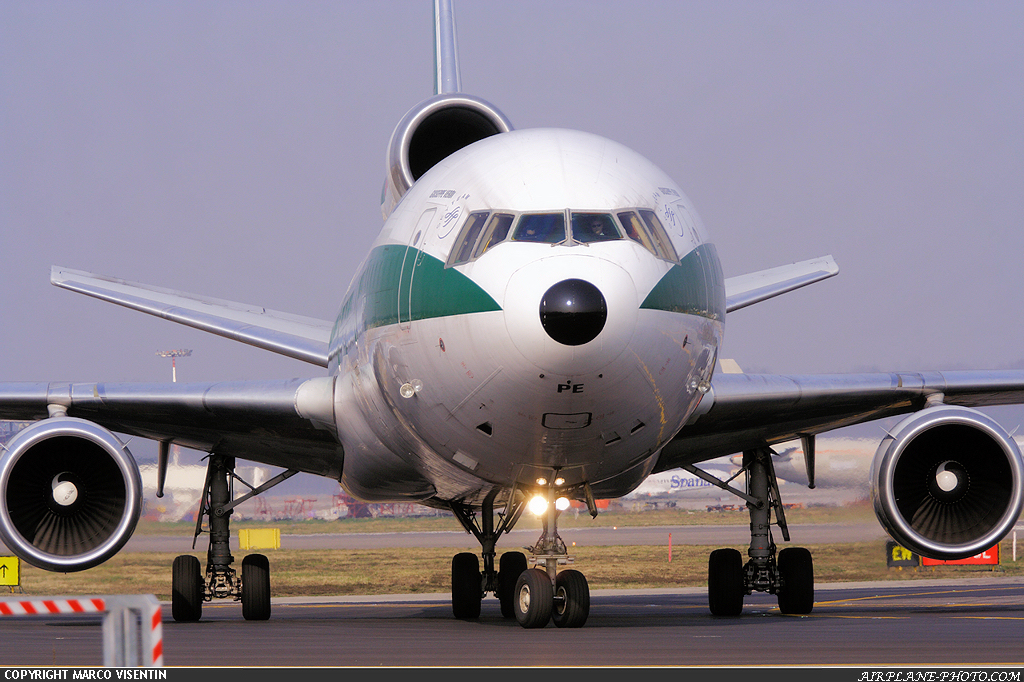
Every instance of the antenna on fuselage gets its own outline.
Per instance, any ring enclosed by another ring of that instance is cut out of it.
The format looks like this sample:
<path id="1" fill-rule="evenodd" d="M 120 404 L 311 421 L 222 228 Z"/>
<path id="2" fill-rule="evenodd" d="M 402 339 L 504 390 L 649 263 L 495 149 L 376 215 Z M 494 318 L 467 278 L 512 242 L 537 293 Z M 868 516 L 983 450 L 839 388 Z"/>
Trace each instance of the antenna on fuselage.
<path id="1" fill-rule="evenodd" d="M 455 93 L 461 92 L 461 79 L 459 67 L 454 12 L 451 0 L 435 0 L 434 7 L 435 33 L 435 95 Z"/>

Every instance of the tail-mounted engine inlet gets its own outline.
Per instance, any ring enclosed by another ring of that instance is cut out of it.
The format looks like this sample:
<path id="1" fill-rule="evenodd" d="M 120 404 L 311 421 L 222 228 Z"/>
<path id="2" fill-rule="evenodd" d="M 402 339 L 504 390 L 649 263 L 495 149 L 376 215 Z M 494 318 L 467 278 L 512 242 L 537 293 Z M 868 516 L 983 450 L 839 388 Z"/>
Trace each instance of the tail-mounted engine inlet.
<path id="1" fill-rule="evenodd" d="M 28 563 L 51 571 L 70 572 L 90 568 L 108 559 L 122 547 L 133 532 L 141 513 L 142 485 L 138 467 L 127 448 L 114 434 L 92 422 L 64 416 L 42 420 L 20 431 L 8 444 L 0 459 L 0 536 L 9 549 Z"/>
<path id="2" fill-rule="evenodd" d="M 872 467 L 872 499 L 879 521 L 895 541 L 922 556 L 946 560 L 970 557 L 990 548 L 1001 540 L 1016 522 L 1022 507 L 1022 469 L 1021 454 L 1014 440 L 998 424 L 982 413 L 962 407 L 943 405 L 923 410 L 905 419 L 880 443 Z"/>
<path id="3" fill-rule="evenodd" d="M 480 98 L 459 93 L 438 95 L 422 102 L 408 112 L 395 128 L 389 144 L 387 157 L 388 169 L 382 200 L 382 212 L 385 220 L 413 183 L 440 161 L 462 148 L 490 136 L 512 130 L 512 125 L 498 109 Z"/>

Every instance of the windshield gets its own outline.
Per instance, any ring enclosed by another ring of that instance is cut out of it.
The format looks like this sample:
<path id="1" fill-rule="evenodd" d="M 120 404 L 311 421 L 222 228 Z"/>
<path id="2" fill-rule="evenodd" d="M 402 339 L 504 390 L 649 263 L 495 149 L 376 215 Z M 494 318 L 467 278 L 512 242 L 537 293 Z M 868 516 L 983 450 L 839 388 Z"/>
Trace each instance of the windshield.
<path id="1" fill-rule="evenodd" d="M 566 240 L 565 227 L 565 216 L 563 211 L 556 213 L 528 214 L 521 216 L 513 237 L 513 241 L 520 241 L 546 243 L 553 244 L 562 242 Z"/>
<path id="2" fill-rule="evenodd" d="M 513 212 L 498 212 L 480 211 L 470 213 L 453 246 L 447 266 L 460 265 L 477 259 L 494 247 L 509 241 L 571 246 L 579 244 L 587 245 L 607 241 L 633 241 L 659 258 L 672 262 L 678 262 L 678 255 L 661 221 L 653 210 L 640 208 L 619 211 L 614 214 L 595 211 L 563 211 L 517 215 Z M 570 232 L 566 230 L 568 217 Z"/>
<path id="3" fill-rule="evenodd" d="M 580 243 L 587 243 L 623 239 L 610 214 L 573 212 L 571 221 L 572 225 L 572 235 L 574 240 Z"/>
<path id="4" fill-rule="evenodd" d="M 674 261 L 679 261 L 678 256 L 661 222 L 653 210 L 641 209 L 640 212 L 652 235 L 655 248 L 656 255 L 667 260 Z"/>
<path id="5" fill-rule="evenodd" d="M 510 214 L 500 213 L 494 213 L 488 222 L 483 236 L 480 241 L 480 245 L 474 253 L 474 258 L 478 257 L 492 247 L 502 242 L 507 238 L 514 216 Z"/>
<path id="6" fill-rule="evenodd" d="M 488 212 L 475 212 L 471 213 L 456 242 L 456 247 L 453 249 L 450 264 L 456 264 L 463 263 L 468 261 L 482 229 L 488 216 Z"/>

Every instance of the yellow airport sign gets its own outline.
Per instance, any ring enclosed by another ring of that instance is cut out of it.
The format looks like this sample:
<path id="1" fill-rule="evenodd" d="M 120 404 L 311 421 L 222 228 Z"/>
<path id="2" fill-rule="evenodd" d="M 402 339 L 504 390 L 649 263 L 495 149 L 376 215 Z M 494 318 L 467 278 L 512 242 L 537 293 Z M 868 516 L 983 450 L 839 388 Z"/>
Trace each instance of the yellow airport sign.
<path id="1" fill-rule="evenodd" d="M 20 586 L 20 561 L 17 557 L 9 556 L 0 556 L 0 586 L 4 586 L 15 587 Z"/>
<path id="2" fill-rule="evenodd" d="M 280 529 L 276 528 L 269 529 L 243 529 L 239 531 L 239 546 L 241 550 L 258 549 L 280 549 Z"/>

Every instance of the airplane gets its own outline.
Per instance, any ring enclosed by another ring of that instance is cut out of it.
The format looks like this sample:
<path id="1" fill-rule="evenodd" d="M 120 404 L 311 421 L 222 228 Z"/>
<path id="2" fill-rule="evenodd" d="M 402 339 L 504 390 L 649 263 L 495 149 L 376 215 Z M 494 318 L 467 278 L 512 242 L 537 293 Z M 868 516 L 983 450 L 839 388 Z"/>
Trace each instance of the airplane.
<path id="1" fill-rule="evenodd" d="M 815 445 L 814 488 L 854 488 L 868 490 L 869 486 L 871 463 L 876 451 L 878 442 L 869 438 L 831 438 L 818 440 Z M 781 479 L 806 486 L 810 483 L 802 450 L 799 440 L 788 443 L 778 444 L 775 448 L 774 468 L 777 476 Z M 730 458 L 733 464 L 741 465 L 741 456 L 735 455 Z"/>
<path id="2" fill-rule="evenodd" d="M 181 521 L 198 510 L 201 497 L 205 491 L 207 467 L 203 465 L 181 464 L 175 459 L 173 447 L 170 460 L 163 469 L 158 463 L 143 464 L 139 466 L 142 486 L 142 496 L 148 508 L 143 513 L 161 522 L 170 522 Z M 248 467 L 244 469 L 236 468 L 236 473 L 257 488 L 267 479 L 269 470 L 263 467 Z"/>
<path id="3" fill-rule="evenodd" d="M 720 490 L 714 481 L 728 481 L 735 475 L 720 466 L 724 463 L 729 470 L 728 462 L 719 461 L 702 467 L 702 472 L 710 476 L 710 480 L 684 470 L 678 469 L 652 474 L 645 479 L 640 485 L 622 499 L 631 499 L 656 496 L 660 497 L 671 496 L 704 497 L 708 495 L 718 495 Z"/>
<path id="4" fill-rule="evenodd" d="M 140 471 L 119 433 L 158 441 L 161 490 L 171 445 L 209 452 L 200 520 L 209 537 L 205 572 L 192 554 L 175 557 L 171 568 L 172 614 L 175 621 L 200 621 L 203 604 L 216 599 L 240 600 L 244 619 L 265 621 L 272 612 L 267 556 L 250 553 L 236 571 L 228 543 L 234 507 L 301 471 L 338 480 L 350 495 L 366 502 L 413 502 L 449 511 L 481 544 L 480 554 L 460 553 L 452 559 L 452 613 L 457 619 L 478 619 L 484 595 L 497 596 L 503 616 L 527 628 L 584 626 L 590 614 L 590 587 L 557 532 L 559 513 L 577 500 L 597 515 L 596 499 L 626 496 L 651 475 L 742 452 L 745 484 L 717 482 L 748 505 L 751 535 L 747 561 L 731 547 L 712 551 L 708 564 L 708 606 L 714 616 L 738 616 L 748 593 L 775 594 L 782 614 L 809 614 L 814 600 L 813 559 L 806 547 L 777 548 L 772 525 L 790 539 L 773 463 L 776 445 L 799 439 L 813 484 L 816 435 L 865 421 L 903 416 L 885 435 L 871 465 L 872 499 L 880 524 L 898 544 L 925 557 L 954 560 L 986 550 L 1008 533 L 1022 509 L 1021 451 L 1005 429 L 976 407 L 1024 402 L 1024 371 L 889 372 L 822 375 L 715 374 L 727 315 L 838 274 L 831 255 L 725 279 L 714 241 L 678 183 L 634 151 L 598 135 L 565 129 L 517 129 L 497 107 L 463 91 L 451 1 L 435 0 L 435 95 L 412 107 L 393 130 L 381 203 L 384 225 L 330 321 L 59 267 L 51 269 L 51 282 L 57 286 L 309 363 L 309 377 L 281 380 L 169 383 L 0 382 L 0 418 L 36 421 L 9 440 L 0 456 L 0 539 L 24 561 L 54 572 L 85 571 L 120 551 L 140 518 Z M 529 508 L 544 520 L 541 535 L 530 550 L 497 552 L 497 544 Z M 237 497 L 231 496 L 238 458 L 285 471 Z"/>

